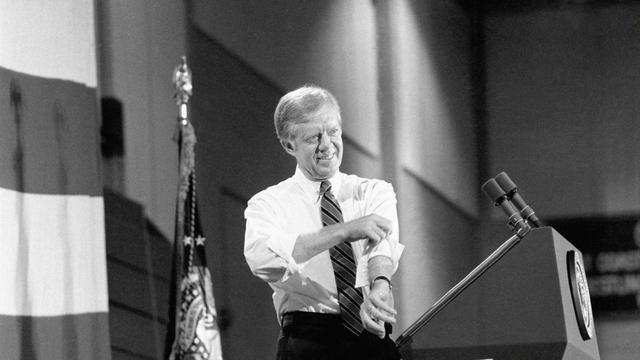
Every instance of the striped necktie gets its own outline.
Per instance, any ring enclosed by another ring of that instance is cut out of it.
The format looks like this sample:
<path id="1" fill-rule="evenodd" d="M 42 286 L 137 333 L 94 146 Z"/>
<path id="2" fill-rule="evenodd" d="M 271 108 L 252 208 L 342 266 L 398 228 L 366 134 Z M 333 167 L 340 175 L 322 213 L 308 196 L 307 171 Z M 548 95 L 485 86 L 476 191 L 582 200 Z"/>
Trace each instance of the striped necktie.
<path id="1" fill-rule="evenodd" d="M 329 250 L 337 286 L 339 303 L 342 316 L 342 322 L 345 327 L 354 334 L 359 335 L 363 329 L 359 314 L 360 305 L 362 304 L 363 298 L 361 290 L 354 287 L 355 283 L 356 265 L 350 243 L 342 242 Z M 328 181 L 322 181 L 320 188 L 320 193 L 322 194 L 321 205 L 321 217 L 323 226 L 344 222 L 342 212 L 338 203 L 331 191 L 331 183 Z"/>

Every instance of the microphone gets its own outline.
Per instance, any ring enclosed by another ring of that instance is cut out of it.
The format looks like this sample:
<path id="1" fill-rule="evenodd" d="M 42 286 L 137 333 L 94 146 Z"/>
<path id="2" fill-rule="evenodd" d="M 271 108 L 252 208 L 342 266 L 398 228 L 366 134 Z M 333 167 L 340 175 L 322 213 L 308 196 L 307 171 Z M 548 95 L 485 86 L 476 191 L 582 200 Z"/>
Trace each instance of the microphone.
<path id="1" fill-rule="evenodd" d="M 506 172 L 502 172 L 496 176 L 495 179 L 504 192 L 506 192 L 507 197 L 516 207 L 521 214 L 523 218 L 527 220 L 535 228 L 541 227 L 544 225 L 542 223 L 535 214 L 534 210 L 526 203 L 518 192 L 518 188 L 514 182 L 509 177 Z"/>
<path id="2" fill-rule="evenodd" d="M 518 211 L 513 206 L 509 200 L 507 195 L 496 181 L 496 180 L 492 178 L 485 182 L 481 187 L 486 196 L 493 202 L 495 206 L 500 206 L 508 217 L 508 222 L 516 232 L 518 236 L 522 237 L 530 230 L 530 226 L 526 223 Z"/>

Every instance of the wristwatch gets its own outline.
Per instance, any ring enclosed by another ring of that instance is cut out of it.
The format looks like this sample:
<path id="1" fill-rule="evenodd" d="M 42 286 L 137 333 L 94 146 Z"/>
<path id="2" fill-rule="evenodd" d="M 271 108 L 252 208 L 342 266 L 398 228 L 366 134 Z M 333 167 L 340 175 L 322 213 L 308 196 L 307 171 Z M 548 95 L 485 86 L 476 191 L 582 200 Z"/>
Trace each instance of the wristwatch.
<path id="1" fill-rule="evenodd" d="M 372 282 L 371 281 L 370 287 L 374 287 L 373 286 L 376 280 L 380 280 L 378 279 L 384 280 L 389 284 L 389 288 L 392 289 L 392 285 L 391 281 L 387 276 L 381 275 L 376 277 L 375 277 Z"/>

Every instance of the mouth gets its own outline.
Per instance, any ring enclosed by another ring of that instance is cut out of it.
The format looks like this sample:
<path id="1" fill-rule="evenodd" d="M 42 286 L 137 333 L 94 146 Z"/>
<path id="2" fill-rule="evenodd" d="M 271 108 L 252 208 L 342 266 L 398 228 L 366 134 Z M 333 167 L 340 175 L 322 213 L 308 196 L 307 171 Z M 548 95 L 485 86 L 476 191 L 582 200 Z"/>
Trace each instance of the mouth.
<path id="1" fill-rule="evenodd" d="M 333 153 L 329 155 L 319 156 L 316 157 L 316 161 L 328 161 L 332 160 L 335 156 L 335 153 Z"/>

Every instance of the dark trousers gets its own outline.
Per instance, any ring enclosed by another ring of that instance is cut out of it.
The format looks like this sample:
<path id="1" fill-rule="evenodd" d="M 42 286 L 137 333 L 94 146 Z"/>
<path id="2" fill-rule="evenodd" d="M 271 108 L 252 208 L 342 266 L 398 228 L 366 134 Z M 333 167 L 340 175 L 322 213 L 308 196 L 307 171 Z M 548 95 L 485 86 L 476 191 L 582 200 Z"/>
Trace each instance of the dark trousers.
<path id="1" fill-rule="evenodd" d="M 402 359 L 393 340 L 387 334 L 385 338 L 381 339 L 365 330 L 358 337 L 342 327 L 340 315 L 323 314 L 304 312 L 292 312 L 284 315 L 282 321 L 282 327 L 278 341 L 277 352 L 277 360 L 395 360 Z"/>

